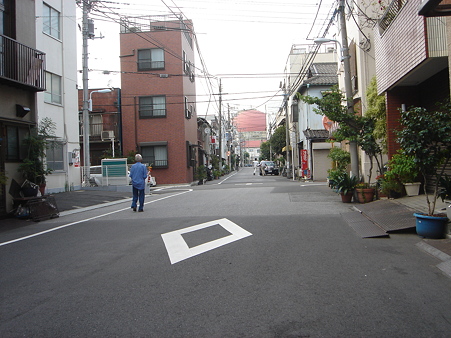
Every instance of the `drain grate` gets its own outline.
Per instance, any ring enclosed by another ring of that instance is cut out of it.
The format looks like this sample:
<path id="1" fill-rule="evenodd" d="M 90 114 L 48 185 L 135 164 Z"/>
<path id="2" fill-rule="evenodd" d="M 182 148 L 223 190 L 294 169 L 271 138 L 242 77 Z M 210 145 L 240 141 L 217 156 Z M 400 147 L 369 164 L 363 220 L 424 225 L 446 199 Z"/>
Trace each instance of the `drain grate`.
<path id="1" fill-rule="evenodd" d="M 402 205 L 385 200 L 381 200 L 359 205 L 356 208 L 362 212 L 367 217 L 377 224 L 387 232 L 405 230 L 410 229 L 415 227 L 415 218 L 412 210 Z"/>
<path id="2" fill-rule="evenodd" d="M 390 236 L 381 228 L 359 212 L 352 211 L 352 212 L 343 213 L 341 214 L 343 218 L 348 224 L 357 234 L 363 238 L 388 237 Z"/>

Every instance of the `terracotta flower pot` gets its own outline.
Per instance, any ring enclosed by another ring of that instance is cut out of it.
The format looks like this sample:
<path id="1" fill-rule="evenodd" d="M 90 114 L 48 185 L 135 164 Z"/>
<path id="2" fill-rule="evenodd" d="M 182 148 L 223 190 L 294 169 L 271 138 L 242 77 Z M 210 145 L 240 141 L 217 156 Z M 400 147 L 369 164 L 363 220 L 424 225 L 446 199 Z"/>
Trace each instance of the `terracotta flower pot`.
<path id="1" fill-rule="evenodd" d="M 341 197 L 343 203 L 351 203 L 354 192 L 352 191 L 351 191 L 346 194 L 340 193 Z"/>
<path id="2" fill-rule="evenodd" d="M 44 183 L 39 185 L 39 190 L 41 194 L 41 196 L 44 196 L 45 194 L 46 184 Z"/>
<path id="3" fill-rule="evenodd" d="M 367 203 L 373 201 L 375 192 L 375 189 L 373 188 L 356 188 L 355 192 L 357 192 L 355 194 L 357 202 L 362 203 Z"/>

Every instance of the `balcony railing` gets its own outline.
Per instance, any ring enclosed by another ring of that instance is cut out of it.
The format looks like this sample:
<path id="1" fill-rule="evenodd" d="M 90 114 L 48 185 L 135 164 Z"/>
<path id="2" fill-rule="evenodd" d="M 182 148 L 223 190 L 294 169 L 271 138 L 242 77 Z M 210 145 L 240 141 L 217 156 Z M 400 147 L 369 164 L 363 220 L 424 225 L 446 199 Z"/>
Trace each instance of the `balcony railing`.
<path id="1" fill-rule="evenodd" d="M 0 34 L 0 82 L 9 84 L 24 88 L 30 89 L 34 91 L 45 91 L 45 53 L 39 51 L 22 44 L 10 38 Z"/>
<path id="2" fill-rule="evenodd" d="M 106 113 L 102 114 L 90 115 L 90 123 L 89 127 L 90 139 L 91 142 L 104 141 L 110 142 L 109 138 L 114 137 L 117 141 L 120 137 L 119 132 L 119 116 L 115 113 Z M 80 123 L 80 141 L 83 142 L 83 131 L 82 114 L 79 115 Z M 104 132 L 109 132 L 108 140 L 102 136 Z M 103 120 L 103 122 L 93 122 L 94 120 L 99 121 Z"/>
<path id="3" fill-rule="evenodd" d="M 379 31 L 381 35 L 390 25 L 394 20 L 403 7 L 407 2 L 407 0 L 392 0 L 392 2 L 390 3 L 381 19 L 379 21 Z"/>

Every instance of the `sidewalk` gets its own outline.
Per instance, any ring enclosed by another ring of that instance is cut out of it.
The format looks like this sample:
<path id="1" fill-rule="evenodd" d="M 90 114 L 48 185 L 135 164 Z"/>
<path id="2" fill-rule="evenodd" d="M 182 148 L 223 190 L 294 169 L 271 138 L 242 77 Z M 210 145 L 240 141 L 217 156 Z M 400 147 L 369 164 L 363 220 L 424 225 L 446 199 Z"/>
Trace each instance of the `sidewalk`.
<path id="1" fill-rule="evenodd" d="M 417 196 L 405 197 L 397 199 L 376 201 L 362 205 L 355 204 L 355 209 L 359 210 L 367 219 L 375 224 L 383 223 L 399 223 L 404 222 L 415 227 L 415 218 L 412 213 L 417 212 L 428 213 L 425 194 Z M 422 239 L 419 237 L 419 242 L 415 245 L 425 252 L 439 259 L 442 262 L 436 265 L 444 274 L 451 278 L 451 235 L 448 233 L 447 237 L 443 239 Z M 435 213 L 446 213 L 447 205 L 438 199 L 436 204 Z M 386 208 L 377 213 L 377 209 L 381 207 L 385 202 Z M 389 229 L 391 224 L 388 224 Z"/>

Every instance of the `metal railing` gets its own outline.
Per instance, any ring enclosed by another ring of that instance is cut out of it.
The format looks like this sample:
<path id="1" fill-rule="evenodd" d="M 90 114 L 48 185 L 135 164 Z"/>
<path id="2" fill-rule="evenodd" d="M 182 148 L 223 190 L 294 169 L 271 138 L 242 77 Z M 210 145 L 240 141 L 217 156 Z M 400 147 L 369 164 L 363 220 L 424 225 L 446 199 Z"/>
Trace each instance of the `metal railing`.
<path id="1" fill-rule="evenodd" d="M 407 2 L 407 0 L 392 0 L 392 1 L 385 11 L 384 15 L 382 17 L 379 21 L 379 30 L 381 34 L 386 30 L 395 19 L 398 14 L 403 7 Z"/>
<path id="2" fill-rule="evenodd" d="M 91 141 L 98 141 L 102 139 L 102 132 L 107 131 L 113 131 L 115 138 L 119 138 L 119 133 L 118 116 L 113 116 L 115 117 L 107 122 L 95 123 L 90 122 L 89 128 L 90 138 Z M 82 116 L 80 115 L 79 133 L 80 137 L 80 141 L 83 142 L 83 133 L 84 135 L 83 129 L 84 127 L 82 122 Z"/>
<path id="3" fill-rule="evenodd" d="M 44 53 L 20 43 L 4 35 L 0 35 L 0 80 L 4 82 L 7 81 L 15 83 L 18 86 L 31 88 L 35 91 L 45 91 L 45 53 Z"/>

